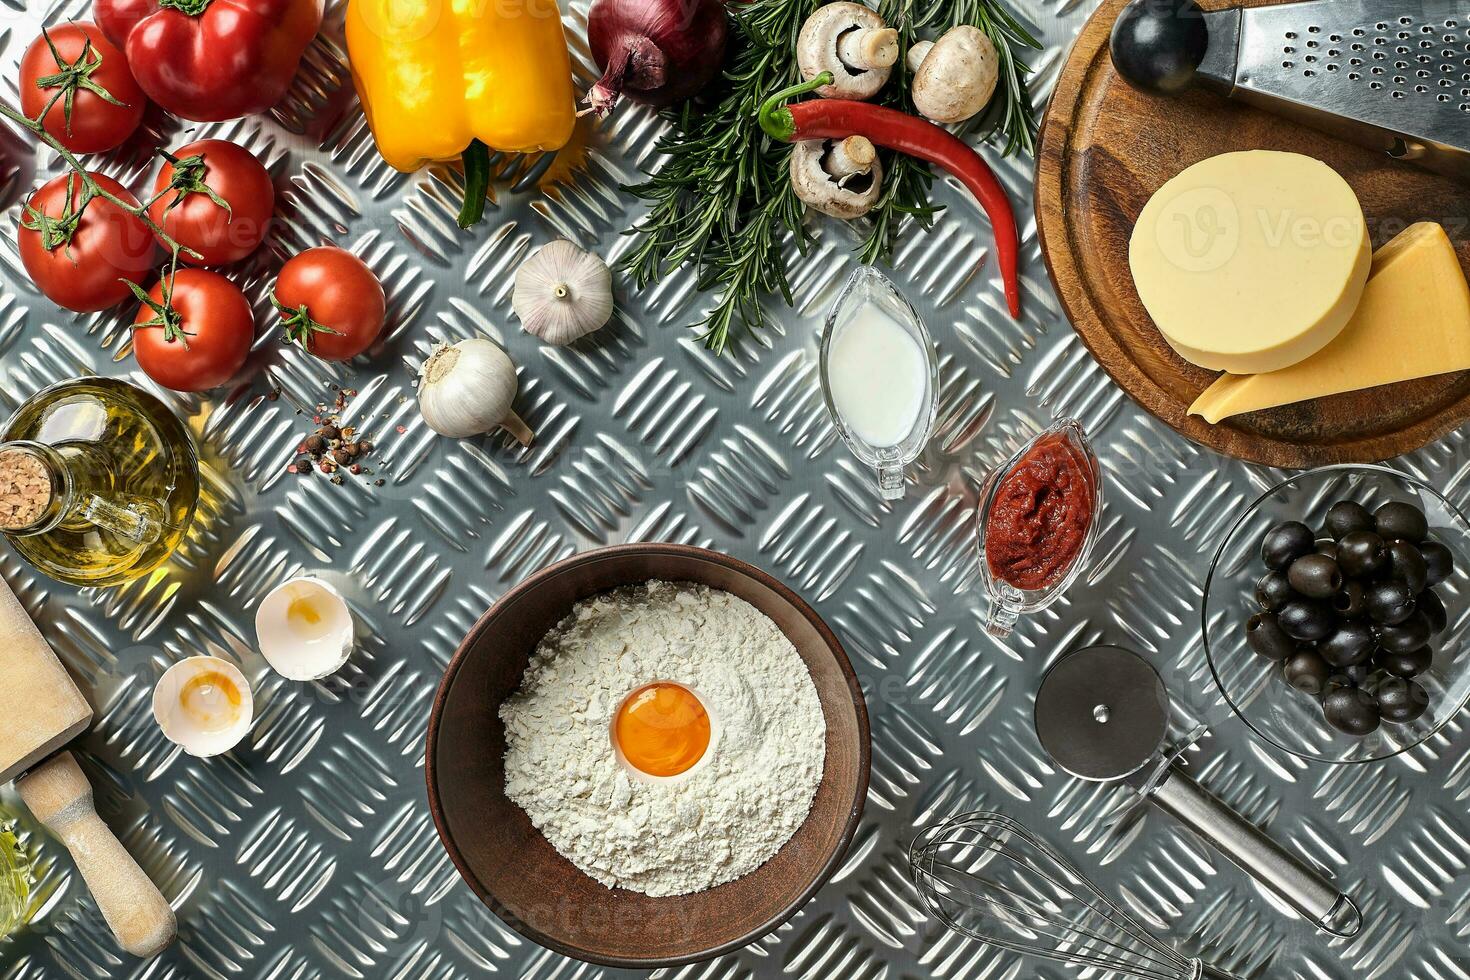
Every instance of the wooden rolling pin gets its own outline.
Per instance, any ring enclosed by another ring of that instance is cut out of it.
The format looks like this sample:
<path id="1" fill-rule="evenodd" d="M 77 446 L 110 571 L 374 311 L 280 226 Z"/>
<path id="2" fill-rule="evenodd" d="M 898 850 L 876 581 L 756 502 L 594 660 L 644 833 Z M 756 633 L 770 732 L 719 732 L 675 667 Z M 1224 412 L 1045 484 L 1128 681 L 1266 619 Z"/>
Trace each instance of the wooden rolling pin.
<path id="1" fill-rule="evenodd" d="M 6 582 L 0 578 L 0 667 L 5 675 L 0 687 L 0 785 L 14 778 L 18 793 L 37 819 L 69 849 L 104 918 L 123 949 L 138 957 L 152 957 L 170 945 L 176 936 L 176 919 L 167 901 L 95 811 L 91 787 L 72 754 L 61 749 L 90 725 L 93 711 Z"/>

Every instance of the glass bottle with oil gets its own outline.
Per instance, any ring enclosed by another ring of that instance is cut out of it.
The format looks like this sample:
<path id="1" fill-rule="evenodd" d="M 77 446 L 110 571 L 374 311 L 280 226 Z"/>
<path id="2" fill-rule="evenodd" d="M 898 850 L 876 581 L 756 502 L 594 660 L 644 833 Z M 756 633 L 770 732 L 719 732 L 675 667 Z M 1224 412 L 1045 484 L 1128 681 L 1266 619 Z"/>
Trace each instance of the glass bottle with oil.
<path id="1" fill-rule="evenodd" d="M 92 377 L 63 382 L 43 390 L 22 405 L 5 426 L 0 443 L 0 528 L 23 558 L 52 578 L 82 586 L 110 586 L 142 576 L 164 562 L 182 542 L 193 516 L 198 496 L 198 461 L 193 441 L 181 421 L 157 398 L 121 380 Z"/>

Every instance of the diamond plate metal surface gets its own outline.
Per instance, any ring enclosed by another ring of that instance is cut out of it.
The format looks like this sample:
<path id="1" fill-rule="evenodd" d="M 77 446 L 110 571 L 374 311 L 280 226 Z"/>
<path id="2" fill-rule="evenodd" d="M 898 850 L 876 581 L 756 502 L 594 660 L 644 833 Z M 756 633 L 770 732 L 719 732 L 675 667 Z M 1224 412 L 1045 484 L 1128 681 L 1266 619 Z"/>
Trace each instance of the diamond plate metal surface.
<path id="1" fill-rule="evenodd" d="M 158 576 L 112 591 L 76 591 L 39 578 L 5 550 L 0 567 L 95 703 L 96 727 L 78 746 L 102 811 L 179 910 L 180 942 L 151 965 L 120 957 L 66 855 L 21 818 L 40 871 L 34 925 L 0 945 L 0 978 L 408 978 L 633 976 L 574 963 L 535 947 L 501 924 L 459 881 L 431 826 L 421 775 L 428 701 L 457 641 L 487 604 L 530 571 L 584 548 L 628 540 L 672 540 L 716 547 L 770 569 L 804 594 L 840 633 L 867 692 L 873 724 L 873 779 L 862 827 L 836 877 L 783 928 L 736 954 L 676 972 L 688 978 L 1061 977 L 1067 973 L 956 938 L 923 916 L 908 884 L 902 855 L 917 826 L 962 808 L 997 807 L 1037 828 L 1156 930 L 1246 977 L 1470 977 L 1470 756 L 1464 755 L 1465 714 L 1419 750 L 1376 767 L 1328 770 L 1266 752 L 1223 709 L 1210 686 L 1195 618 L 1209 553 L 1234 511 L 1280 474 L 1202 452 L 1138 410 L 1092 361 L 1059 312 L 1024 211 L 1026 319 L 1005 316 L 983 216 L 947 181 L 939 193 L 950 209 L 931 234 L 909 231 L 897 274 L 940 346 L 943 386 L 938 431 L 902 501 L 889 506 L 836 438 L 817 393 L 816 340 L 822 313 L 851 267 L 849 230 L 823 220 L 820 246 L 792 268 L 798 308 L 777 311 L 778 328 L 717 360 L 686 329 L 706 302 L 686 271 L 639 295 L 621 284 L 616 321 L 573 349 L 540 347 L 509 316 L 510 271 L 535 245 L 561 235 L 615 259 L 637 208 L 617 187 L 653 165 L 657 118 L 629 105 L 587 139 L 583 164 L 515 190 L 503 183 L 480 230 L 461 233 L 453 222 L 459 177 L 444 169 L 400 176 L 376 157 L 346 71 L 338 1 L 289 96 L 270 116 L 186 129 L 155 111 L 140 138 L 102 159 L 101 169 L 136 187 L 152 172 L 147 149 L 205 135 L 238 139 L 265 159 L 277 185 L 280 218 L 266 249 L 231 272 L 269 323 L 268 285 L 284 255 L 328 241 L 356 250 L 386 283 L 392 327 L 381 352 L 343 367 L 322 364 L 260 333 L 249 382 L 206 399 L 162 393 L 198 434 L 205 456 L 205 499 L 187 548 Z M 1190 754 L 1200 781 L 1345 883 L 1369 918 L 1358 939 L 1328 942 L 1164 816 L 1125 809 L 1123 790 L 1080 783 L 1049 766 L 1029 724 L 1033 694 L 1045 666 L 1062 652 L 1097 641 L 1130 644 L 1159 665 L 1177 702 L 1215 732 Z M 1081 419 L 1093 435 L 1110 486 L 1094 564 L 1066 599 L 1000 644 L 979 628 L 972 518 L 976 484 L 1027 435 L 1063 413 Z M 6 412 L 45 384 L 86 371 L 142 378 L 133 367 L 123 312 L 73 318 L 38 296 L 20 271 L 13 238 L 22 198 L 58 161 L 0 128 L 0 399 Z M 502 342 L 521 368 L 520 412 L 539 434 L 529 450 L 501 438 L 444 441 L 423 427 L 412 399 L 415 371 L 434 342 L 474 335 Z M 340 583 L 362 626 L 358 650 L 339 676 L 305 686 L 281 681 L 252 648 L 254 603 L 273 583 L 309 569 Z M 196 761 L 164 742 L 149 716 L 150 686 L 168 663 L 201 652 L 233 659 L 253 681 L 259 718 L 250 739 L 229 757 Z M 360 389 L 348 412 L 391 461 L 383 488 L 285 472 L 309 411 L 335 384 Z M 42 24 L 89 16 L 86 1 L 0 0 L 0 94 L 13 101 L 17 58 Z M 1013 0 L 1046 41 L 1036 86 L 1042 99 L 1092 0 Z M 1459 434 L 1399 462 L 1470 506 L 1466 440 Z M 580 83 L 592 81 L 580 0 L 567 13 Z M 1031 199 L 1028 162 L 998 168 L 1017 203 Z"/>

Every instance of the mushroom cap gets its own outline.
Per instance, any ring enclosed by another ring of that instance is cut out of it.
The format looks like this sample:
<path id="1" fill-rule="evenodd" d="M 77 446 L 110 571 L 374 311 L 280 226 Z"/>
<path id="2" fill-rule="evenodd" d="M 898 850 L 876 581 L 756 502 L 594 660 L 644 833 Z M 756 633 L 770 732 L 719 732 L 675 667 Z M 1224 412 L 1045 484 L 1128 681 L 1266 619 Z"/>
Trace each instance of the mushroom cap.
<path id="1" fill-rule="evenodd" d="M 795 143 L 790 158 L 790 177 L 797 196 L 809 206 L 828 215 L 846 220 L 863 216 L 874 207 L 881 195 L 882 171 L 881 162 L 875 158 L 866 174 L 865 185 L 859 191 L 846 186 L 824 168 L 823 162 L 828 152 L 827 140 L 809 140 Z"/>
<path id="2" fill-rule="evenodd" d="M 806 20 L 799 33 L 796 47 L 797 61 L 804 79 L 810 79 L 824 71 L 832 73 L 834 82 L 816 90 L 816 94 L 824 98 L 869 99 L 879 91 L 889 78 L 892 67 L 878 67 L 853 70 L 839 55 L 838 42 L 843 35 L 853 30 L 870 31 L 884 30 L 887 26 L 875 11 L 859 3 L 840 0 L 817 8 Z"/>
<path id="3" fill-rule="evenodd" d="M 924 116 L 938 123 L 957 123 L 975 116 L 990 102 L 998 83 L 999 61 L 997 51 L 988 36 L 972 25 L 960 25 L 949 30 L 934 43 L 915 72 L 912 88 L 913 105 Z"/>

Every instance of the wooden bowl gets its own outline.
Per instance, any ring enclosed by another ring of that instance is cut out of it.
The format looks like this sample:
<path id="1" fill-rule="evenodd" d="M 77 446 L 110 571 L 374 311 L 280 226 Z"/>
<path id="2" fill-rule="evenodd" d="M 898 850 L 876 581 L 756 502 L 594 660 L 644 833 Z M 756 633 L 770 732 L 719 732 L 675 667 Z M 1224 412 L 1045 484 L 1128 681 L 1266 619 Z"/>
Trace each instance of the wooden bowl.
<path id="1" fill-rule="evenodd" d="M 857 680 L 837 637 L 799 596 L 760 569 L 716 552 L 688 546 L 649 543 L 620 545 L 582 553 L 540 571 L 505 594 L 473 627 L 450 662 L 435 699 L 428 728 L 426 770 L 430 809 L 442 841 L 459 872 L 482 901 L 517 931 L 556 952 L 603 965 L 647 969 L 697 961 L 747 945 L 787 919 L 829 879 L 853 837 L 869 784 L 870 746 L 866 706 Z M 638 584 L 652 579 L 695 582 L 735 594 L 768 616 L 792 642 L 810 672 L 826 722 L 826 765 L 807 820 L 773 858 L 750 874 L 701 893 L 659 898 L 602 885 L 561 856 L 504 792 L 505 735 L 497 712 L 503 700 L 517 689 L 534 647 L 576 602 L 617 587 Z"/>

